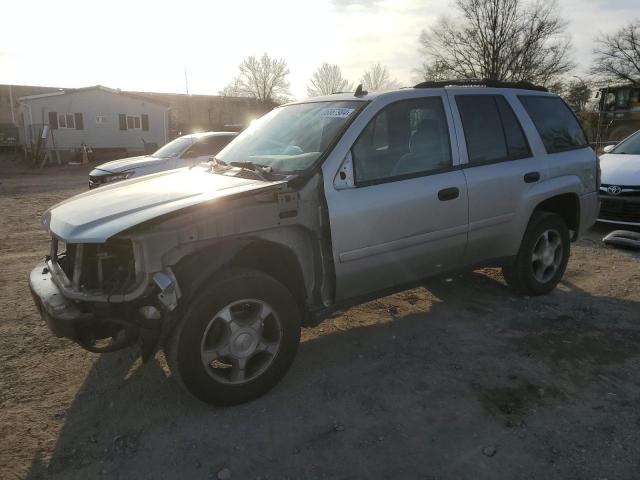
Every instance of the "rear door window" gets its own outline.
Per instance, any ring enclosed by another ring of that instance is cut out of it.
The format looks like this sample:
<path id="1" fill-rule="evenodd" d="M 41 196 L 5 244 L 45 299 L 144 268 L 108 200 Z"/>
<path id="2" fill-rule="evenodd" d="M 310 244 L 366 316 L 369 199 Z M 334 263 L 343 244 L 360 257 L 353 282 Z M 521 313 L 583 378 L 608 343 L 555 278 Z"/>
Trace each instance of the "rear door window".
<path id="1" fill-rule="evenodd" d="M 587 143 L 584 133 L 576 117 L 566 103 L 557 97 L 545 96 L 531 96 L 518 97 L 532 120 L 543 142 L 547 153 L 554 153 L 586 147 Z"/>
<path id="2" fill-rule="evenodd" d="M 503 96 L 496 96 L 495 99 L 502 121 L 509 157 L 511 160 L 526 158 L 531 156 L 531 151 L 520 123 L 514 113 L 511 107 Z"/>
<path id="3" fill-rule="evenodd" d="M 469 164 L 484 164 L 504 161 L 510 159 L 502 121 L 494 95 L 457 95 L 455 98 L 463 126 L 469 160 Z"/>

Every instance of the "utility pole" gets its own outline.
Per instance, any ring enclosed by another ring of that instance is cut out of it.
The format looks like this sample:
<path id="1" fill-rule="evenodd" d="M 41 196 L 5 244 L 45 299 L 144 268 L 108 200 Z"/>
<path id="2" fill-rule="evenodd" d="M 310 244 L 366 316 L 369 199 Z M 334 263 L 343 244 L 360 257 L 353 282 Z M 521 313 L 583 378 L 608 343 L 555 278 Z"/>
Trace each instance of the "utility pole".
<path id="1" fill-rule="evenodd" d="M 185 97 L 187 108 L 187 113 L 189 126 L 188 128 L 190 134 L 193 127 L 192 124 L 192 118 L 190 104 L 190 96 L 189 92 L 188 81 L 187 68 L 185 67 L 184 71 L 185 79 L 186 99 Z"/>
<path id="2" fill-rule="evenodd" d="M 11 83 L 8 87 L 9 93 L 9 99 L 11 115 L 12 123 L 17 126 L 15 119 L 14 109 L 13 98 L 12 90 L 12 86 Z"/>

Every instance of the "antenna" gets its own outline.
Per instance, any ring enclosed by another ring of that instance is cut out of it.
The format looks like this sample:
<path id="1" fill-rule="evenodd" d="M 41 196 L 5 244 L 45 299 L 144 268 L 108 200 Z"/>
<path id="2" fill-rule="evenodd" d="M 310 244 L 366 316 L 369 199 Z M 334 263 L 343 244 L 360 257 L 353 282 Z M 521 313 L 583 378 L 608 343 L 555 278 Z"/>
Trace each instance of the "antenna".
<path id="1" fill-rule="evenodd" d="M 187 73 L 187 69 L 185 66 L 184 72 L 185 80 L 185 84 L 186 94 L 189 95 L 188 77 Z"/>
<path id="2" fill-rule="evenodd" d="M 363 85 L 361 84 L 359 84 L 356 89 L 354 95 L 354 96 L 359 97 L 361 97 L 367 95 L 368 92 L 367 91 L 363 89 Z"/>

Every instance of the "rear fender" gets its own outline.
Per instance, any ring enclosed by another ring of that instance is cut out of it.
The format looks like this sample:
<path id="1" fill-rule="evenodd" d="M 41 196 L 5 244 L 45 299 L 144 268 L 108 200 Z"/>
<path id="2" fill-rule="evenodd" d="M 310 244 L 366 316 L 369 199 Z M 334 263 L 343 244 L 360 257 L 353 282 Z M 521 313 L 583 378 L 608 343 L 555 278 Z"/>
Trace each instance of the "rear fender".
<path id="1" fill-rule="evenodd" d="M 511 240 L 509 250 L 513 255 L 518 252 L 525 231 L 529 223 L 531 217 L 536 208 L 544 201 L 555 196 L 565 194 L 575 194 L 579 199 L 583 186 L 581 179 L 575 175 L 567 175 L 546 180 L 532 185 L 530 189 L 525 192 L 516 215 L 516 221 L 514 230 L 514 234 Z"/>

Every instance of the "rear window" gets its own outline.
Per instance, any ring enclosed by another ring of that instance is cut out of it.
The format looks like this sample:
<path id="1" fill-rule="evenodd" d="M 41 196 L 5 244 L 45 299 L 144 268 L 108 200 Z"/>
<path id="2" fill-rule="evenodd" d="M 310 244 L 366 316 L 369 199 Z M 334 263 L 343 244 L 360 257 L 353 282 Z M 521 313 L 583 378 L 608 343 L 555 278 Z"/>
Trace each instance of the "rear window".
<path id="1" fill-rule="evenodd" d="M 519 122 L 505 98 L 500 95 L 457 95 L 456 101 L 463 126 L 470 165 L 479 165 L 529 157 L 531 153 Z"/>
<path id="2" fill-rule="evenodd" d="M 584 133 L 576 117 L 567 105 L 559 97 L 537 96 L 519 96 L 520 100 L 533 122 L 544 144 L 547 153 L 555 153 L 585 147 L 587 143 Z"/>

